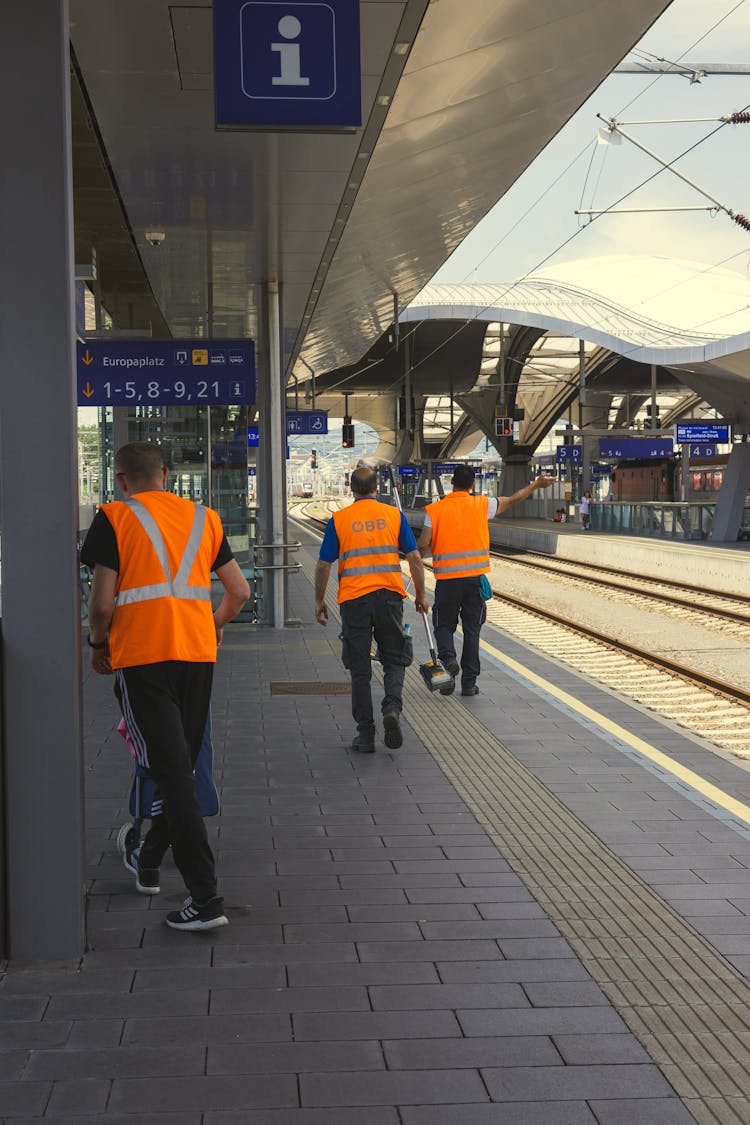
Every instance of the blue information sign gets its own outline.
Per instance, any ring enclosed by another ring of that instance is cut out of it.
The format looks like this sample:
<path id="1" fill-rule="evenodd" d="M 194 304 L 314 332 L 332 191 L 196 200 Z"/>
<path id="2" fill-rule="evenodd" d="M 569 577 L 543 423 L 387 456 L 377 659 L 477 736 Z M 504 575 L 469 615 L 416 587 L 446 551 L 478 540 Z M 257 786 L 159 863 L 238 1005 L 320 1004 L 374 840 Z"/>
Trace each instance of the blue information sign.
<path id="1" fill-rule="evenodd" d="M 248 427 L 247 433 L 248 445 L 250 447 L 259 447 L 259 427 Z"/>
<path id="2" fill-rule="evenodd" d="M 702 443 L 717 444 L 729 444 L 729 425 L 721 423 L 676 423 L 676 440 L 678 444 Z"/>
<path id="3" fill-rule="evenodd" d="M 629 458 L 636 459 L 661 458 L 671 456 L 673 452 L 673 439 L 655 438 L 612 438 L 610 439 L 600 439 L 598 456 L 602 458 L 623 459 Z"/>
<path id="4" fill-rule="evenodd" d="M 582 447 L 573 445 L 562 445 L 556 447 L 556 463 L 561 464 L 568 462 L 576 463 L 577 464 L 582 462 Z"/>
<path id="5" fill-rule="evenodd" d="M 217 126 L 320 131 L 355 128 L 361 125 L 361 96 L 359 0 L 293 0 L 283 3 L 266 0 L 214 0 L 214 66 Z"/>
<path id="6" fill-rule="evenodd" d="M 416 477 L 419 471 L 416 466 L 408 465 L 399 465 L 397 470 L 399 475 L 403 477 L 410 478 Z"/>
<path id="7" fill-rule="evenodd" d="M 711 458 L 715 457 L 717 451 L 716 446 L 702 443 L 691 443 L 687 448 L 690 458 Z M 682 451 L 685 452 L 685 446 Z"/>
<path id="8" fill-rule="evenodd" d="M 155 406 L 176 405 L 185 406 L 250 404 L 254 402 L 255 384 L 255 356 L 253 340 L 199 340 L 150 341 L 96 340 L 77 344 L 78 404 L 82 406 Z"/>
<path id="9" fill-rule="evenodd" d="M 287 435 L 324 435 L 328 433 L 328 413 L 324 411 L 287 411 L 286 416 Z"/>

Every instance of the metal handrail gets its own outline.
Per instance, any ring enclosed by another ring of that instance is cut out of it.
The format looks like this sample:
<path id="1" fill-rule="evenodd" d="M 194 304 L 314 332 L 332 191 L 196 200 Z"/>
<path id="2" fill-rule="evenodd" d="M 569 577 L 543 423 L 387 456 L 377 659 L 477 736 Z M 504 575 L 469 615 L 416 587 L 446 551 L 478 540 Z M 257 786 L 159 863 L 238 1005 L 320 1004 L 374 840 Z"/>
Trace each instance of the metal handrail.
<path id="1" fill-rule="evenodd" d="M 299 570 L 303 567 L 301 562 L 293 562 L 295 563 L 277 564 L 272 564 L 253 567 L 255 571 L 280 570 Z"/>
<path id="2" fill-rule="evenodd" d="M 290 543 L 258 543 L 252 545 L 254 550 L 267 549 L 274 549 L 297 550 L 301 548 L 301 541 L 295 541 Z"/>

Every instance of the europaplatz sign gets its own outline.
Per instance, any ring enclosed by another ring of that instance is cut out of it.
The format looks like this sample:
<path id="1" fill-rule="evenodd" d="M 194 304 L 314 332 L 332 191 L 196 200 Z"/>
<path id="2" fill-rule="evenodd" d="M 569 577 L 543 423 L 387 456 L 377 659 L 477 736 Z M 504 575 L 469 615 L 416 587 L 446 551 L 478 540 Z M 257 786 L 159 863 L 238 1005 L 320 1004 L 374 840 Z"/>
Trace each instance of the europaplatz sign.
<path id="1" fill-rule="evenodd" d="M 77 343 L 78 406 L 192 406 L 252 404 L 255 397 L 255 353 L 253 340 L 197 340 L 152 341 L 98 340 Z"/>
<path id="2" fill-rule="evenodd" d="M 214 0 L 214 75 L 217 127 L 310 131 L 353 130 L 361 125 L 361 97 L 359 0 L 295 0 L 286 4 L 270 0 Z"/>

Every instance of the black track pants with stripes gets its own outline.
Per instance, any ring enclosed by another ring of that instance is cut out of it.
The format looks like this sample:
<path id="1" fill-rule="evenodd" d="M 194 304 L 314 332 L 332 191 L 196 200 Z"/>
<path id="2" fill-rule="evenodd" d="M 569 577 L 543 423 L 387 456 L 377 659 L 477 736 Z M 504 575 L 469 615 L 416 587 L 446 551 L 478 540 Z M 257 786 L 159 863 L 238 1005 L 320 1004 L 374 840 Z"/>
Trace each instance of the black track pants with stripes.
<path id="1" fill-rule="evenodd" d="M 214 859 L 196 797 L 193 770 L 200 748 L 209 708 L 214 664 L 169 661 L 117 669 L 115 691 L 140 764 L 147 767 L 157 784 L 164 802 L 162 815 L 154 818 L 141 848 L 140 863 L 143 868 L 158 868 L 170 844 L 175 862 L 194 901 L 204 903 L 217 895 Z"/>

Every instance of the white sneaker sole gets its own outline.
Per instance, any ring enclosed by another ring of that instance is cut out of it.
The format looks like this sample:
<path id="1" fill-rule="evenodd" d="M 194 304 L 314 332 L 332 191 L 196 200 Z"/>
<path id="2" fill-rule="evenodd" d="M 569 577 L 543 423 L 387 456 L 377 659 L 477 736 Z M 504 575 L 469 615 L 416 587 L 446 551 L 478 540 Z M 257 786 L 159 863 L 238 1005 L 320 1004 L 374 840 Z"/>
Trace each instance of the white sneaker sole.
<path id="1" fill-rule="evenodd" d="M 229 920 L 224 914 L 213 919 L 205 920 L 198 919 L 188 922 L 171 922 L 168 917 L 165 921 L 168 926 L 176 930 L 193 931 L 207 931 L 219 928 L 228 925 Z"/>

